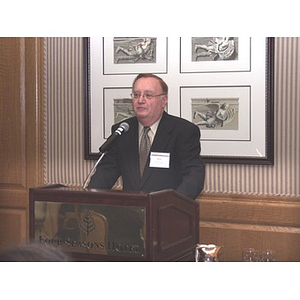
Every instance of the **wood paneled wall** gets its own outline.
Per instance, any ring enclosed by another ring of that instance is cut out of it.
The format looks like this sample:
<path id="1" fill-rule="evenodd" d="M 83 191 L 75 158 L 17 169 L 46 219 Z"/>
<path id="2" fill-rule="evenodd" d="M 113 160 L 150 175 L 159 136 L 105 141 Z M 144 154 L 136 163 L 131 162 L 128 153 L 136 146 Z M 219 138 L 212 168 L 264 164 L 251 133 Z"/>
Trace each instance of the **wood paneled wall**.
<path id="1" fill-rule="evenodd" d="M 264 196 L 266 197 L 233 195 L 229 196 L 215 195 L 204 195 L 198 200 L 200 205 L 200 243 L 207 244 L 212 243 L 223 247 L 219 254 L 220 261 L 242 261 L 242 254 L 245 248 L 253 248 L 259 251 L 273 250 L 275 261 L 300 261 L 300 198 L 289 198 Z"/>
<path id="2" fill-rule="evenodd" d="M 44 45 L 42 39 L 34 38 L 0 38 L 0 153 L 0 247 L 6 247 L 25 242 L 28 238 L 28 189 L 33 186 L 40 185 L 43 181 L 42 173 L 43 169 L 43 120 L 42 116 L 43 112 L 44 85 L 43 62 Z"/>

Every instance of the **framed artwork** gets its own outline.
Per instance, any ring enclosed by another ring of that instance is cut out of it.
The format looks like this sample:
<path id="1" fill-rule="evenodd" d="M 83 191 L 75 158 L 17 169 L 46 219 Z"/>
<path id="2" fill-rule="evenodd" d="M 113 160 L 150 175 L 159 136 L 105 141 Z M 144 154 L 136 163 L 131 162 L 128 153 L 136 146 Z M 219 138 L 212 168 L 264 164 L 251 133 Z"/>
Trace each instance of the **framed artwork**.
<path id="1" fill-rule="evenodd" d="M 226 143 L 229 141 L 251 141 L 251 120 L 250 116 L 251 108 L 251 86 L 227 86 L 225 87 L 180 87 L 181 93 L 181 115 L 182 117 L 191 121 L 198 126 L 201 131 L 201 141 L 223 141 Z M 202 154 L 206 155 L 205 151 L 202 150 Z M 187 98 L 190 103 L 187 103 Z"/>
<path id="2" fill-rule="evenodd" d="M 180 54 L 180 73 L 187 73 L 210 72 L 249 72 L 251 69 L 251 57 L 250 53 L 251 49 L 251 39 L 246 37 L 232 37 L 228 38 L 218 37 L 195 37 L 189 38 L 181 36 L 180 41 L 181 56 Z"/>
<path id="3" fill-rule="evenodd" d="M 111 126 L 115 123 L 134 115 L 132 110 L 130 94 L 133 80 L 140 73 L 154 73 L 163 78 L 169 86 L 168 112 L 186 119 L 196 124 L 201 132 L 201 155 L 207 163 L 273 164 L 274 151 L 273 146 L 273 78 L 274 38 L 206 37 L 128 37 L 96 38 L 85 38 L 86 70 L 85 129 L 85 159 L 94 159 L 98 158 L 99 148 L 111 133 Z"/>
<path id="4" fill-rule="evenodd" d="M 167 39 L 159 37 L 115 37 L 113 38 L 103 38 L 103 75 L 115 74 L 150 73 L 167 73 Z"/>
<path id="5" fill-rule="evenodd" d="M 111 132 L 111 125 L 121 121 L 127 118 L 134 116 L 130 94 L 131 92 L 131 88 L 104 88 L 103 100 L 104 110 L 103 126 L 104 132 L 104 138 L 106 139 L 110 136 Z"/>

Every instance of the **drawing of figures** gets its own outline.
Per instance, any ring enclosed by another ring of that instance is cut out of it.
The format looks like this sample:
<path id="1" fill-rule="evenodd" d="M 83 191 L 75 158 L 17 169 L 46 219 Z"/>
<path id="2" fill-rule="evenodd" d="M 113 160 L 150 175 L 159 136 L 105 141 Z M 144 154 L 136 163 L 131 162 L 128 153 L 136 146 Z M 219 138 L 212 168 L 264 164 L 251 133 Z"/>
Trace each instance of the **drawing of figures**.
<path id="1" fill-rule="evenodd" d="M 156 63 L 156 55 L 155 57 L 156 49 L 156 38 L 144 37 L 146 38 L 114 38 L 114 64 L 126 64 L 131 63 L 129 64 L 140 63 Z"/>
<path id="2" fill-rule="evenodd" d="M 192 100 L 192 104 L 193 122 L 201 128 L 212 129 L 229 129 L 238 130 L 238 124 L 237 120 L 238 116 L 238 109 L 233 107 L 238 105 L 229 104 L 229 102 L 224 102 L 213 100 L 214 101 L 207 100 L 207 104 L 203 100 L 195 99 Z M 233 98 L 230 102 L 234 102 Z"/>
<path id="3" fill-rule="evenodd" d="M 132 100 L 127 98 L 124 98 L 120 99 L 113 99 L 114 103 L 114 123 L 121 122 L 121 121 L 130 117 L 134 116 L 134 112 L 132 106 Z"/>
<path id="4" fill-rule="evenodd" d="M 237 38 L 225 37 L 214 37 L 212 38 L 192 38 L 193 51 L 192 56 L 192 61 L 205 60 L 202 58 L 206 58 L 206 60 L 216 61 L 217 60 L 233 60 L 237 59 L 238 52 L 237 51 Z"/>

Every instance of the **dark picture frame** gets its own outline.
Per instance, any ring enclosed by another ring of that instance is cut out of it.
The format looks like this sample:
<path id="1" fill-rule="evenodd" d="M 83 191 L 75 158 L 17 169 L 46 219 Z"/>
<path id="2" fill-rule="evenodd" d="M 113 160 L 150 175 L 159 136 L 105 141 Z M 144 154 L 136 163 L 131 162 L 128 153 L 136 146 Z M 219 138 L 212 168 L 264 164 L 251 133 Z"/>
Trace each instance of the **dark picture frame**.
<path id="1" fill-rule="evenodd" d="M 249 124 L 236 123 L 231 125 L 231 130 L 236 130 L 231 138 L 228 128 L 204 128 L 202 123 L 200 127 L 202 133 L 201 142 L 202 151 L 201 155 L 206 163 L 231 164 L 247 164 L 274 165 L 274 37 L 259 39 L 251 38 L 249 43 L 242 44 L 245 38 L 240 40 L 239 49 L 246 49 L 249 56 L 249 64 L 246 54 L 239 53 L 247 65 L 244 69 L 238 66 L 235 70 L 229 62 L 212 61 L 213 67 L 209 68 L 209 62 L 205 61 L 205 68 L 201 70 L 201 64 L 197 60 L 195 67 L 191 64 L 190 73 L 188 69 L 189 64 L 186 64 L 184 73 L 182 70 L 182 43 L 189 39 L 173 38 L 156 39 L 155 45 L 162 41 L 167 44 L 160 46 L 159 54 L 165 57 L 156 60 L 163 62 L 156 65 L 155 61 L 148 64 L 145 60 L 140 65 L 128 66 L 128 71 L 115 72 L 116 68 L 110 73 L 103 69 L 106 63 L 104 54 L 109 48 L 105 43 L 105 38 L 84 38 L 85 72 L 84 127 L 85 143 L 84 147 L 85 159 L 93 160 L 98 158 L 98 150 L 110 133 L 111 124 L 121 119 L 112 116 L 121 115 L 118 110 L 122 111 L 129 108 L 131 84 L 136 75 L 144 70 L 157 74 L 167 81 L 170 89 L 168 111 L 172 114 L 176 114 L 193 122 L 192 112 L 195 106 L 203 110 L 210 105 L 204 105 L 203 99 L 207 97 L 207 103 L 221 104 L 224 99 L 244 111 L 249 107 L 250 111 L 246 112 Z M 229 89 L 228 97 L 217 99 L 213 94 L 221 89 Z M 247 97 L 240 97 L 229 94 L 237 90 L 243 90 L 246 86 L 249 91 Z M 235 137 L 239 132 L 243 135 L 241 139 Z M 213 148 L 220 149 L 215 153 L 211 153 Z M 160 65 L 163 65 L 163 70 L 160 74 Z M 190 40 L 197 41 L 196 37 Z M 213 91 L 211 96 L 207 93 Z M 193 95 L 199 91 L 199 95 Z M 124 119 L 128 115 L 124 114 Z M 229 147 L 233 151 L 228 151 Z"/>

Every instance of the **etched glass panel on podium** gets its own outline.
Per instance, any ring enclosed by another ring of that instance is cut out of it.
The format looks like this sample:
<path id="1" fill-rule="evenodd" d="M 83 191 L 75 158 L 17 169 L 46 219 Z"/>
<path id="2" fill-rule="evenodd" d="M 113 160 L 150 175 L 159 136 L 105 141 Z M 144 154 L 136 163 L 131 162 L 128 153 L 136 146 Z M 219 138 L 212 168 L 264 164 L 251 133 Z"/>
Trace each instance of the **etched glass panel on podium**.
<path id="1" fill-rule="evenodd" d="M 52 202 L 47 202 L 35 201 L 35 241 L 56 247 L 68 252 L 72 252 L 92 254 L 113 255 L 128 257 L 145 257 L 145 245 L 146 207 L 123 206 L 89 205 L 72 203 Z"/>

